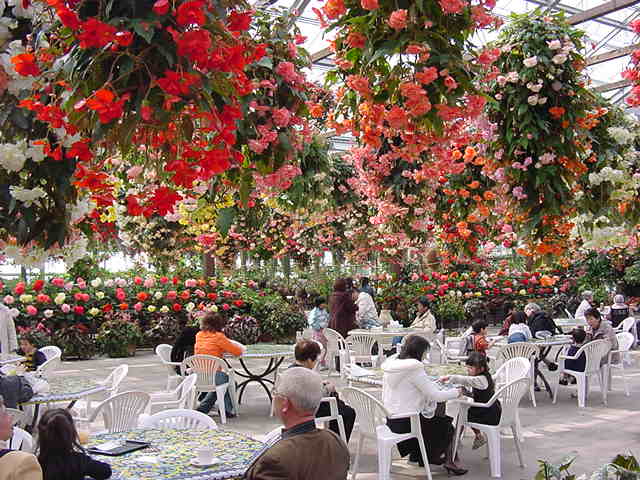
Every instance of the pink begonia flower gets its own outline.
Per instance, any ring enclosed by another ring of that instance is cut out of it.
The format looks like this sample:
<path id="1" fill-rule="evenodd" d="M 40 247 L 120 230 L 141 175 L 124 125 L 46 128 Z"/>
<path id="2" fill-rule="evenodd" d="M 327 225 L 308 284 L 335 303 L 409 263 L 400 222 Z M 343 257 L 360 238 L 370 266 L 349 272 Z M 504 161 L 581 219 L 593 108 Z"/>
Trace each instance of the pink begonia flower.
<path id="1" fill-rule="evenodd" d="M 298 83 L 301 79 L 301 75 L 296 72 L 294 63 L 289 62 L 280 62 L 276 68 L 275 72 L 282 77 L 289 83 Z"/>
<path id="2" fill-rule="evenodd" d="M 62 288 L 64 285 L 65 284 L 64 279 L 58 277 L 51 279 L 51 283 L 55 286 L 59 288 Z"/>
<path id="3" fill-rule="evenodd" d="M 140 312 L 143 308 L 143 303 L 141 302 L 137 302 L 134 306 L 134 310 Z"/>
<path id="4" fill-rule="evenodd" d="M 15 301 L 14 297 L 10 295 L 6 295 L 3 299 L 3 303 L 9 305 L 9 304 L 13 304 Z"/>
<path id="5" fill-rule="evenodd" d="M 253 139 L 248 142 L 250 150 L 257 154 L 262 154 L 268 147 L 268 143 L 263 142 L 258 140 L 253 140 Z"/>
<path id="6" fill-rule="evenodd" d="M 74 283 L 72 282 L 67 282 L 64 286 L 65 290 L 67 291 L 71 291 L 73 289 L 74 285 Z"/>
<path id="7" fill-rule="evenodd" d="M 284 108 L 274 109 L 272 112 L 273 120 L 276 125 L 280 127 L 284 127 L 288 126 L 291 120 L 291 113 L 288 109 Z"/>
<path id="8" fill-rule="evenodd" d="M 361 0 L 361 7 L 366 10 L 374 10 L 379 8 L 379 5 L 378 0 Z"/>
<path id="9" fill-rule="evenodd" d="M 140 175 L 143 171 L 144 170 L 142 166 L 137 165 L 128 169 L 126 173 L 128 178 L 131 179 L 135 178 Z"/>
<path id="10" fill-rule="evenodd" d="M 65 303 L 60 306 L 61 310 L 65 313 L 69 313 L 71 309 L 70 305 L 69 305 Z"/>
<path id="11" fill-rule="evenodd" d="M 29 305 L 26 307 L 26 311 L 28 315 L 33 316 L 37 315 L 38 311 L 37 308 L 31 305 Z"/>
<path id="12" fill-rule="evenodd" d="M 506 234 L 507 233 L 512 233 L 513 231 L 512 225 L 506 224 L 502 226 L 501 232 Z"/>
<path id="13" fill-rule="evenodd" d="M 513 196 L 519 200 L 521 200 L 525 199 L 529 196 L 523 192 L 523 187 L 521 186 L 517 186 L 513 188 L 512 192 Z"/>
<path id="14" fill-rule="evenodd" d="M 118 287 L 122 288 L 122 287 L 126 286 L 127 281 L 121 278 L 117 278 L 115 283 L 116 283 Z"/>
<path id="15" fill-rule="evenodd" d="M 152 277 L 147 277 L 144 282 L 144 287 L 147 288 L 152 288 L 155 284 L 155 279 Z"/>
<path id="16" fill-rule="evenodd" d="M 209 286 L 213 288 L 216 288 L 217 284 L 217 281 L 213 279 L 209 281 Z"/>
<path id="17" fill-rule="evenodd" d="M 206 296 L 206 294 L 203 290 L 199 289 L 198 289 L 194 292 L 198 297 L 202 297 L 201 298 Z"/>
<path id="18" fill-rule="evenodd" d="M 407 19 L 408 11 L 405 9 L 399 9 L 392 12 L 387 22 L 389 26 L 393 29 L 397 31 L 401 30 L 405 28 L 407 24 Z"/>
<path id="19" fill-rule="evenodd" d="M 197 286 L 197 281 L 194 279 L 187 279 L 185 282 L 185 286 L 188 288 L 192 288 L 196 286 Z"/>
<path id="20" fill-rule="evenodd" d="M 419 275 L 415 272 L 413 272 L 411 276 L 411 280 L 413 281 L 417 281 L 419 279 Z"/>

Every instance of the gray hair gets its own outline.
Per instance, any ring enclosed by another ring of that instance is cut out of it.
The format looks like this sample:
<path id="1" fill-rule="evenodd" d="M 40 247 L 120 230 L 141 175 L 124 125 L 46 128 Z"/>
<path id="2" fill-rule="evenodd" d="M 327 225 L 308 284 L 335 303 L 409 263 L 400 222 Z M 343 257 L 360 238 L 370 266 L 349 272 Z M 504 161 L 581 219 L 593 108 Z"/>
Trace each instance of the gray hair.
<path id="1" fill-rule="evenodd" d="M 614 296 L 614 303 L 619 304 L 623 304 L 625 301 L 625 299 L 623 295 L 622 294 L 618 294 Z"/>
<path id="2" fill-rule="evenodd" d="M 535 313 L 541 311 L 541 307 L 538 304 L 534 303 L 529 303 L 525 306 L 524 310 L 526 311 L 530 311 L 533 313 Z"/>
<path id="3" fill-rule="evenodd" d="M 593 297 L 593 292 L 589 290 L 587 290 L 582 292 L 581 297 L 584 300 L 588 299 Z"/>
<path id="4" fill-rule="evenodd" d="M 297 409 L 303 412 L 308 412 L 315 413 L 322 399 L 322 378 L 318 373 L 303 367 L 291 368 L 279 376 L 278 383 L 276 387 L 278 394 L 288 398 Z"/>

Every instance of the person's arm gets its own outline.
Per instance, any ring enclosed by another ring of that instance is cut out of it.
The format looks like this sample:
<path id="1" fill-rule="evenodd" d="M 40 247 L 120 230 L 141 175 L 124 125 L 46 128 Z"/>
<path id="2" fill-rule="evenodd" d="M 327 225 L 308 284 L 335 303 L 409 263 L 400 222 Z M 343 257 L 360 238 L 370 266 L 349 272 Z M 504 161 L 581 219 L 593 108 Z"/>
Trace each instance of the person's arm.
<path id="1" fill-rule="evenodd" d="M 289 480 L 290 476 L 285 467 L 280 460 L 280 456 L 272 451 L 279 448 L 276 445 L 263 455 L 257 459 L 244 476 L 246 480 Z"/>
<path id="2" fill-rule="evenodd" d="M 95 480 L 105 480 L 111 477 L 112 473 L 111 466 L 107 463 L 95 460 L 88 456 L 85 456 L 84 475 L 89 477 Z"/>
<path id="3" fill-rule="evenodd" d="M 227 352 L 235 356 L 240 356 L 246 351 L 246 347 L 240 343 L 233 341 L 229 339 L 223 335 L 220 341 L 219 345 L 223 351 Z"/>
<path id="4" fill-rule="evenodd" d="M 481 390 L 485 390 L 489 387 L 487 378 L 483 375 L 472 376 L 458 375 L 451 375 L 448 379 L 450 383 L 464 386 L 468 388 L 475 388 Z"/>
<path id="5" fill-rule="evenodd" d="M 412 381 L 426 399 L 438 402 L 442 402 L 453 399 L 458 397 L 460 393 L 458 389 L 442 390 L 436 385 L 436 383 L 429 379 L 424 371 L 421 371 L 412 376 Z"/>

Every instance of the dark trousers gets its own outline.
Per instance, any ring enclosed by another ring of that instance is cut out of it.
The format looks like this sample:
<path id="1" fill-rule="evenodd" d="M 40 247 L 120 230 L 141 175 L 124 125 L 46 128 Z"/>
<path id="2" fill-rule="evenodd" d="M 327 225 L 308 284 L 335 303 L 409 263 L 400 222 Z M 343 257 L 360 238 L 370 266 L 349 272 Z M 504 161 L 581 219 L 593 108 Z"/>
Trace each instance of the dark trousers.
<path id="1" fill-rule="evenodd" d="M 446 415 L 429 418 L 420 415 L 421 430 L 429 462 L 431 464 L 439 465 L 445 462 L 446 453 L 452 443 L 455 432 L 452 417 Z M 399 452 L 402 457 L 409 455 L 412 461 L 418 461 L 420 465 L 424 465 L 417 438 L 402 441 L 397 445 Z M 410 418 L 403 418 L 401 419 L 388 419 L 387 424 L 394 433 L 409 433 L 411 430 Z"/>
<path id="2" fill-rule="evenodd" d="M 341 416 L 342 416 L 344 425 L 347 442 L 349 441 L 354 426 L 356 415 L 355 410 L 340 399 L 337 399 L 338 411 Z M 329 416 L 331 415 L 329 403 L 322 401 L 315 415 L 317 418 Z M 334 420 L 329 423 L 329 427 L 334 433 L 339 434 L 338 422 Z"/>

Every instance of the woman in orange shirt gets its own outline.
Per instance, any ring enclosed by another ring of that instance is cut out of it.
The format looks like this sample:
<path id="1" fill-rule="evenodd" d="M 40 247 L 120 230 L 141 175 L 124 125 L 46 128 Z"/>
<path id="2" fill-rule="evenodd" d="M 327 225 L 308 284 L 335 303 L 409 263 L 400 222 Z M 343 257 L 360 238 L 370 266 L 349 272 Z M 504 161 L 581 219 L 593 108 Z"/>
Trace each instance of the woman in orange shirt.
<path id="1" fill-rule="evenodd" d="M 229 339 L 222 331 L 226 324 L 226 320 L 222 315 L 212 312 L 208 312 L 202 319 L 200 323 L 201 330 L 197 333 L 194 351 L 196 355 L 209 355 L 222 358 L 225 352 L 236 356 L 241 356 L 247 348 L 242 345 Z M 216 391 L 208 392 L 196 410 L 208 414 L 213 407 L 217 399 Z M 227 417 L 232 418 L 236 416 L 233 407 L 228 391 L 225 395 L 224 401 Z M 217 371 L 215 378 L 216 385 L 227 383 L 229 379 L 228 375 L 222 371 Z"/>

